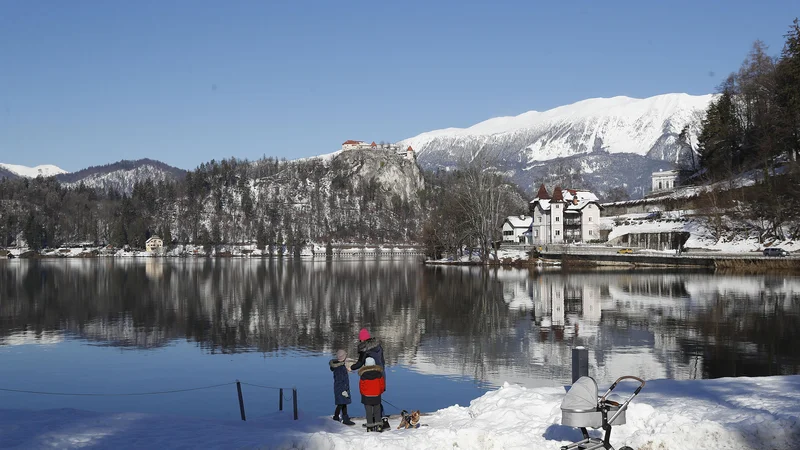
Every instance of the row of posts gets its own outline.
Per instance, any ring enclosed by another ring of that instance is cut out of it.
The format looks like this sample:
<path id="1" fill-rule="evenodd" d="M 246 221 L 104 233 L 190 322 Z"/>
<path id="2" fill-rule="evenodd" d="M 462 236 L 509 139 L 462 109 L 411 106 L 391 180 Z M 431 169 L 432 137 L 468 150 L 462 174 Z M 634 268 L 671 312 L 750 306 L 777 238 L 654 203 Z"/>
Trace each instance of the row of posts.
<path id="1" fill-rule="evenodd" d="M 572 349 L 572 384 L 583 376 L 588 376 L 588 351 L 584 346 L 579 346 Z M 241 419 L 246 422 L 246 416 L 242 390 L 240 381 L 237 380 L 236 382 L 240 411 Z M 292 389 L 293 415 L 293 419 L 298 421 L 297 394 L 297 390 L 295 386 Z M 279 411 L 283 411 L 284 392 L 284 388 L 279 388 Z"/>
<path id="2" fill-rule="evenodd" d="M 240 381 L 236 381 L 240 413 L 242 421 L 246 421 L 246 416 L 244 403 L 242 390 Z M 293 419 L 298 421 L 297 393 L 296 387 L 293 387 L 292 390 L 293 414 Z M 284 388 L 279 388 L 279 411 L 283 411 L 284 392 Z"/>

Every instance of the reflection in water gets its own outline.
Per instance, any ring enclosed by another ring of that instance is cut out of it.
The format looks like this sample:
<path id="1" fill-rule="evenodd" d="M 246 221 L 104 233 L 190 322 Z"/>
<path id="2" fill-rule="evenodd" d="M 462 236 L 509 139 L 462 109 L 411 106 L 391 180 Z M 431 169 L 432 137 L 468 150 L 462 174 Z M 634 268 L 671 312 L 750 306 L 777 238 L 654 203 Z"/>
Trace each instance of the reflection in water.
<path id="1" fill-rule="evenodd" d="M 579 273 L 457 267 L 424 267 L 413 261 L 361 261 L 299 262 L 272 260 L 145 260 L 98 259 L 0 262 L 0 344 L 13 345 L 34 341 L 55 343 L 71 338 L 146 351 L 184 338 L 211 353 L 257 351 L 281 359 L 287 349 L 315 354 L 332 352 L 338 348 L 351 348 L 358 329 L 365 326 L 384 341 L 388 362 L 425 374 L 469 376 L 482 383 L 520 382 L 527 385 L 565 383 L 570 377 L 571 348 L 580 344 L 590 349 L 591 372 L 604 381 L 627 373 L 652 378 L 698 378 L 800 373 L 800 302 L 800 278 L 784 276 L 739 276 L 688 273 L 587 271 Z"/>

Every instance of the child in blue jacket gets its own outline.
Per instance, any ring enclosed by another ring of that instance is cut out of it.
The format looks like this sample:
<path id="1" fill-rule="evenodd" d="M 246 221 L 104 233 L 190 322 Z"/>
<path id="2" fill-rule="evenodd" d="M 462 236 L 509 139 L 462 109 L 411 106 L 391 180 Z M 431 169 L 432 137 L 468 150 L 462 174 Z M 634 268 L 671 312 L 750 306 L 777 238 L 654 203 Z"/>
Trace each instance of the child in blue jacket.
<path id="1" fill-rule="evenodd" d="M 347 410 L 347 405 L 351 403 L 349 376 L 349 370 L 345 363 L 348 353 L 344 350 L 337 350 L 336 359 L 331 360 L 329 364 L 330 369 L 333 373 L 334 385 L 334 391 L 336 407 L 333 420 L 339 421 L 341 412 L 341 422 L 346 425 L 355 425 L 350 419 Z"/>

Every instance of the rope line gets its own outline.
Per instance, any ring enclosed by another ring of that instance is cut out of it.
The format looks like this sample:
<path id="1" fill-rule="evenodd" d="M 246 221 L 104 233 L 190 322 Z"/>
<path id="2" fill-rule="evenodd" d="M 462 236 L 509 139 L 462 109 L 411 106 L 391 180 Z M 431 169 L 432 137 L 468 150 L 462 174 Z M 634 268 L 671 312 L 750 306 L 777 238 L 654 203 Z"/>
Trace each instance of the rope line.
<path id="1" fill-rule="evenodd" d="M 160 391 L 133 393 L 73 393 L 53 392 L 41 391 L 0 388 L 0 391 L 20 393 L 63 396 L 94 396 L 98 397 L 111 396 L 135 396 L 156 395 L 195 391 L 208 389 L 235 384 L 235 382 L 228 382 L 219 384 L 199 387 L 182 389 Z"/>
<path id="2" fill-rule="evenodd" d="M 404 410 L 400 408 L 390 402 L 384 398 L 382 396 L 382 402 L 386 403 L 389 405 L 393 407 L 399 411 L 403 411 Z"/>
<path id="3" fill-rule="evenodd" d="M 279 387 L 267 386 L 249 383 L 245 382 L 241 382 L 242 385 L 244 385 L 261 388 L 266 389 L 271 389 L 278 390 L 282 389 L 286 390 L 290 390 L 293 388 L 288 388 L 282 387 L 284 388 Z"/>

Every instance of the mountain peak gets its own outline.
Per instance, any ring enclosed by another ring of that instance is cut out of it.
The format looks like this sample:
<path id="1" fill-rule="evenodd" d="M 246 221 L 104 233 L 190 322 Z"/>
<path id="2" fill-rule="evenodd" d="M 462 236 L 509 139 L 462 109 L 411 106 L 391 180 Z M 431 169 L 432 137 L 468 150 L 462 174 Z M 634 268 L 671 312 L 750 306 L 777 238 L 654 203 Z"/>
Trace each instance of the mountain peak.
<path id="1" fill-rule="evenodd" d="M 33 167 L 12 164 L 0 163 L 0 167 L 13 174 L 21 177 L 32 178 L 39 176 L 48 177 L 68 173 L 68 172 L 54 165 L 40 165 Z"/>
<path id="2" fill-rule="evenodd" d="M 589 187 L 601 192 L 612 187 L 625 186 L 632 196 L 642 196 L 646 191 L 652 170 L 668 169 L 691 160 L 691 151 L 678 138 L 683 128 L 688 126 L 692 143 L 696 143 L 701 120 L 714 95 L 694 95 L 675 93 L 640 99 L 623 96 L 588 99 L 540 112 L 530 111 L 514 116 L 492 118 L 466 128 L 449 128 L 427 132 L 399 142 L 403 146 L 410 145 L 417 151 L 419 164 L 425 169 L 450 168 L 471 161 L 480 155 L 522 187 L 533 193 L 543 178 L 568 178 L 569 174 L 582 176 Z"/>
<path id="3" fill-rule="evenodd" d="M 441 147 L 450 144 L 455 147 L 460 147 L 464 140 L 470 138 L 480 140 L 484 145 L 493 140 L 511 141 L 514 135 L 524 133 L 529 137 L 517 150 L 528 162 L 541 161 L 593 151 L 595 137 L 601 138 L 607 151 L 611 153 L 627 153 L 646 154 L 666 131 L 679 133 L 681 128 L 694 119 L 696 114 L 704 111 L 713 98 L 712 94 L 697 96 L 681 93 L 659 95 L 643 99 L 620 96 L 608 98 L 592 98 L 540 112 L 530 111 L 518 115 L 492 118 L 466 128 L 449 128 L 432 131 L 401 141 L 401 145 L 412 145 L 421 157 L 433 147 Z M 591 140 L 573 139 L 576 135 Z M 571 139 L 558 139 L 568 135 Z"/>

